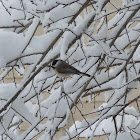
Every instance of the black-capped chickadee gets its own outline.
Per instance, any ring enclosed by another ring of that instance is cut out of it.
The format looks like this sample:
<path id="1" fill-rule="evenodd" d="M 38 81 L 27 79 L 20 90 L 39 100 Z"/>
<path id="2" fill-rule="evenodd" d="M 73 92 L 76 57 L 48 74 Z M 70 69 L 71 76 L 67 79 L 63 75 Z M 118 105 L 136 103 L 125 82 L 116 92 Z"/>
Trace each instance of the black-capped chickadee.
<path id="1" fill-rule="evenodd" d="M 57 76 L 67 78 L 74 74 L 80 75 L 80 74 L 90 77 L 90 75 L 85 73 L 81 72 L 75 68 L 64 61 L 62 60 L 54 60 L 52 63 L 52 67 L 54 70 Z"/>

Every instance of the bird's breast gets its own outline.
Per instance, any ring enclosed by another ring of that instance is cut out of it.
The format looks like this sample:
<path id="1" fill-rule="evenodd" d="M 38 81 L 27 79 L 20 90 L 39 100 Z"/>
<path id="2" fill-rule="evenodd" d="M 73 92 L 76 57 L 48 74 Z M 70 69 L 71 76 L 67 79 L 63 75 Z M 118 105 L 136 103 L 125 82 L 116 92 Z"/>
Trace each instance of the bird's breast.
<path id="1" fill-rule="evenodd" d="M 55 68 L 54 70 L 55 72 L 58 77 L 66 78 L 70 78 L 71 76 L 71 74 L 69 74 L 59 73 L 58 70 L 57 72 Z"/>

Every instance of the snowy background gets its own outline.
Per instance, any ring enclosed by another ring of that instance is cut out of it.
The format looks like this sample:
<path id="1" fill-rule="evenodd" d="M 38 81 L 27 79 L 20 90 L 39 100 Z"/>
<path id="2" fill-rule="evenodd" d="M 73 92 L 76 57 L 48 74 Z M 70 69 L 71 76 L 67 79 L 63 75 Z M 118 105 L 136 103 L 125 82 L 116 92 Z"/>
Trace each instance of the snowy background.
<path id="1" fill-rule="evenodd" d="M 0 139 L 13 140 L 27 140 L 32 139 L 42 133 L 39 140 L 56 140 L 55 134 L 63 128 L 66 133 L 58 139 L 61 140 L 67 140 L 80 137 L 92 140 L 97 136 L 101 136 L 105 135 L 107 140 L 140 140 L 140 94 L 138 89 L 136 94 L 132 91 L 139 87 L 140 71 L 140 0 L 124 0 L 120 1 L 120 5 L 116 5 L 112 0 L 26 0 L 0 0 L 0 82 Z M 51 66 L 52 61 L 59 58 L 67 62 L 81 71 L 90 74 L 91 78 L 80 75 L 73 75 L 71 79 L 65 80 L 61 83 L 61 79 L 56 76 Z M 78 108 L 80 103 L 83 108 L 85 99 L 93 106 L 92 111 L 85 113 L 82 112 L 82 108 Z M 103 93 L 105 97 L 104 103 L 99 108 L 94 105 L 97 96 L 100 97 Z M 75 120 L 74 113 L 74 108 L 81 114 L 82 121 Z M 19 133 L 23 122 L 27 122 L 29 126 L 23 133 Z M 43 30 L 43 34 L 39 36 L 34 36 L 40 26 Z M 9 75 L 12 76 L 12 81 L 7 84 L 6 79 Z M 68 128 L 68 121 L 71 116 L 73 125 Z M 23 77 L 21 81 L 17 83 L 17 75 Z M 92 114 L 97 114 L 96 117 L 88 117 Z M 136 108 L 129 105 L 136 103 Z M 109 5 L 114 10 L 108 10 Z M 43 98 L 47 93 L 47 98 Z"/>

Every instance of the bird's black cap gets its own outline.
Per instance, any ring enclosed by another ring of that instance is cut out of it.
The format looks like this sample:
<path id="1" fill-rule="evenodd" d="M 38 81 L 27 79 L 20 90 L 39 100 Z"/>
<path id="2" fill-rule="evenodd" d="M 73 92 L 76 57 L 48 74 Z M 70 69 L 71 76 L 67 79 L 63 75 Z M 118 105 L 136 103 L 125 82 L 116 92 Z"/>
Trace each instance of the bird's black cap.
<path id="1" fill-rule="evenodd" d="M 52 63 L 52 64 L 53 69 L 58 60 L 54 60 Z"/>

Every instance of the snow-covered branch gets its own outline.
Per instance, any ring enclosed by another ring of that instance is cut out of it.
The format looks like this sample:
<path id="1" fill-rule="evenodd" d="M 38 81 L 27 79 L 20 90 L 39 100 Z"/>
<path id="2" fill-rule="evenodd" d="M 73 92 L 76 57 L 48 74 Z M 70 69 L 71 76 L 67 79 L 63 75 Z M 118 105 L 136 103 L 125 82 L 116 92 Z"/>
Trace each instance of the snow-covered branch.
<path id="1" fill-rule="evenodd" d="M 56 138 L 56 134 L 64 128 L 66 136 L 62 136 L 59 140 L 66 139 L 64 140 L 80 137 L 84 137 L 92 139 L 96 136 L 105 136 L 109 139 L 122 140 L 125 136 L 128 139 L 140 139 L 140 104 L 139 90 L 135 96 L 133 91 L 139 88 L 140 72 L 140 22 L 140 0 L 122 0 L 119 6 L 113 1 L 103 0 L 20 0 L 1 0 L 0 3 L 0 68 L 0 129 L 0 139 L 15 139 L 19 140 L 28 139 L 32 139 L 42 134 L 39 139 L 43 139 L 52 140 Z M 50 67 L 54 59 L 61 59 L 65 61 L 82 72 L 92 75 L 88 77 L 81 75 L 73 75 L 72 78 L 63 80 L 55 75 L 54 70 Z M 96 109 L 96 99 L 104 95 L 106 100 Z M 84 108 L 87 101 L 92 105 L 91 111 L 85 113 L 79 105 Z M 75 119 L 74 107 L 80 115 L 81 122 Z M 21 135 L 21 127 L 26 122 L 29 126 Z M 38 37 L 36 34 L 40 28 L 44 31 Z M 67 126 L 70 116 L 72 120 L 71 127 Z M 136 103 L 136 108 L 129 106 Z M 13 81 L 6 81 L 10 77 Z M 94 117 L 95 113 L 99 113 Z M 107 7 L 112 7 L 111 10 Z"/>

